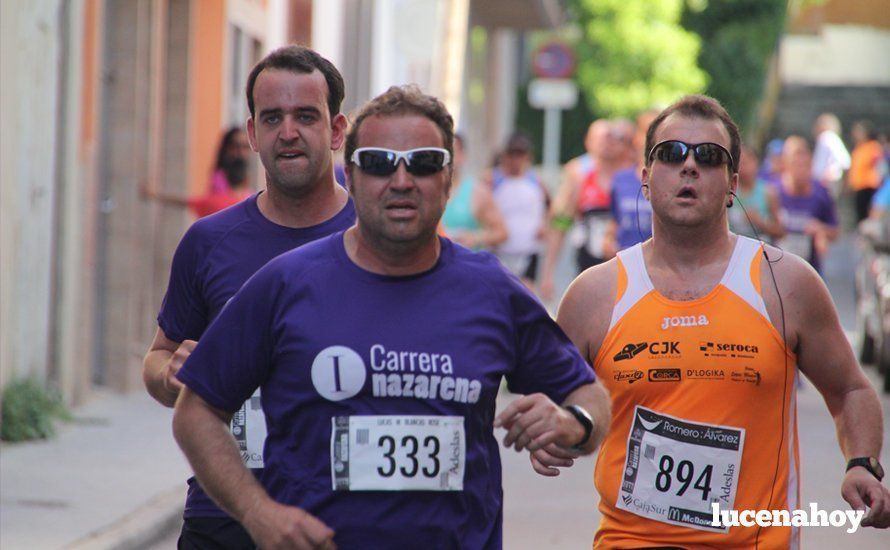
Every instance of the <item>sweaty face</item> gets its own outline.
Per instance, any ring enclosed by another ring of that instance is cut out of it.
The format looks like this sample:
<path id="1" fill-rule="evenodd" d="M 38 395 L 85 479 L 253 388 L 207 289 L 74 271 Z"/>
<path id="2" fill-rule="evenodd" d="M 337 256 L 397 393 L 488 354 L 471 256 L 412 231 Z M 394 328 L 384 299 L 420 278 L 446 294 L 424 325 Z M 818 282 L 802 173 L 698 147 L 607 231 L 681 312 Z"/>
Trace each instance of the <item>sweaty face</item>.
<path id="1" fill-rule="evenodd" d="M 648 194 L 656 221 L 664 225 L 690 227 L 716 223 L 722 218 L 725 224 L 725 210 L 730 190 L 735 190 L 737 183 L 737 175 L 731 175 L 727 165 L 711 167 L 701 166 L 696 162 L 693 152 L 689 151 L 688 157 L 678 164 L 671 164 L 658 160 L 653 160 L 644 167 L 641 180 L 648 186 Z M 690 144 L 713 142 L 730 150 L 730 139 L 727 131 L 719 119 L 706 119 L 672 114 L 660 124 L 654 137 L 654 144 L 667 140 L 678 140 Z"/>
<path id="2" fill-rule="evenodd" d="M 447 166 L 439 172 L 426 176 L 412 175 L 406 171 L 403 160 L 393 174 L 386 176 L 375 176 L 364 173 L 358 166 L 350 165 L 348 171 L 349 188 L 355 204 L 359 231 L 371 241 L 386 247 L 425 243 L 436 238 L 437 227 L 444 210 L 451 183 L 451 168 Z M 357 148 L 376 147 L 402 151 L 425 147 L 444 148 L 444 139 L 439 127 L 428 118 L 418 115 L 396 115 L 392 116 L 372 116 L 364 119 L 358 131 Z"/>
<path id="3" fill-rule="evenodd" d="M 332 172 L 332 149 L 339 148 L 344 136 L 345 123 L 341 114 L 331 121 L 327 105 L 327 85 L 323 75 L 317 69 L 311 73 L 298 73 L 285 70 L 266 69 L 259 74 L 254 87 L 255 116 L 248 121 L 248 131 L 252 147 L 258 152 L 266 173 L 267 185 L 288 196 L 297 197 L 304 196 L 323 183 Z"/>

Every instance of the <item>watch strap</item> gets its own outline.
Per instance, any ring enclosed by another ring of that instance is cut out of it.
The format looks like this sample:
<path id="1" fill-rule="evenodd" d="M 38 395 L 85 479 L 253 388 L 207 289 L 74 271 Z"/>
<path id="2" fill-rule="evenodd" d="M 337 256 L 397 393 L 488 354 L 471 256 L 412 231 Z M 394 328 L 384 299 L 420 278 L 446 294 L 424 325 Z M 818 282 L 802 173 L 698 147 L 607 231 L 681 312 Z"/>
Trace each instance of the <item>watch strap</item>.
<path id="1" fill-rule="evenodd" d="M 588 412 L 578 405 L 573 404 L 563 407 L 567 410 L 577 419 L 584 429 L 584 435 L 582 439 L 571 447 L 574 449 L 581 449 L 589 440 L 592 434 L 594 426 L 592 418 Z"/>
<path id="2" fill-rule="evenodd" d="M 877 459 L 873 457 L 858 457 L 850 460 L 847 464 L 846 471 L 858 466 L 865 468 L 870 473 L 879 481 L 883 480 L 884 474 L 883 468 Z"/>

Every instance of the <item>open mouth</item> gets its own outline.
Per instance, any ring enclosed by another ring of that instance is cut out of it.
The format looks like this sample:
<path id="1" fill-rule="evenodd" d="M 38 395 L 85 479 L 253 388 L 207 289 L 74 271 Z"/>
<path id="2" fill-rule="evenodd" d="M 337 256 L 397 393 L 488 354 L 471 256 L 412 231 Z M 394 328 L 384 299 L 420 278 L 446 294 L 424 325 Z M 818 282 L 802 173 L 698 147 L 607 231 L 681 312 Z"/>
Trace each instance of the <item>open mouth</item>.
<path id="1" fill-rule="evenodd" d="M 697 194 L 695 190 L 692 186 L 683 186 L 677 194 L 678 198 L 693 199 L 697 198 Z"/>
<path id="2" fill-rule="evenodd" d="M 278 158 L 288 160 L 292 160 L 301 157 L 306 156 L 300 151 L 283 151 L 278 154 Z"/>

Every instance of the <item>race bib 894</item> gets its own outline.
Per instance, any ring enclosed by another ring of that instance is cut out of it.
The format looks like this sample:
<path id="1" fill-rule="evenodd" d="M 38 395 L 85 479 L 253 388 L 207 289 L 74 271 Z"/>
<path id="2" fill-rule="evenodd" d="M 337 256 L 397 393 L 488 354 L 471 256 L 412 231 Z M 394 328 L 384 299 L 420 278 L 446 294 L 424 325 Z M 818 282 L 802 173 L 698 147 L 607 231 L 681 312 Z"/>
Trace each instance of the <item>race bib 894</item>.
<path id="1" fill-rule="evenodd" d="M 661 522 L 709 531 L 727 531 L 728 527 L 712 525 L 712 503 L 717 503 L 721 509 L 732 509 L 738 485 L 745 429 L 698 423 L 662 414 L 637 405 L 628 439 L 626 461 L 616 506 L 629 512 Z"/>

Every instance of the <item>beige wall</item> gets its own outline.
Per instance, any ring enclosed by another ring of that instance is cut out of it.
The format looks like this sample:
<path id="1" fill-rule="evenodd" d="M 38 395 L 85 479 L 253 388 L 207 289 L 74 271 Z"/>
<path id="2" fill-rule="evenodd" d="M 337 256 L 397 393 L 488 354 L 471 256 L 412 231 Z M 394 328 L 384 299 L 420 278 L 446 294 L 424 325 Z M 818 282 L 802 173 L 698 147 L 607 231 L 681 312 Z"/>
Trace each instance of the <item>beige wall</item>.
<path id="1" fill-rule="evenodd" d="M 54 217 L 58 79 L 57 66 L 60 48 L 59 19 L 59 0 L 12 0 L 0 2 L 0 111 L 2 130 L 0 137 L 0 290 L 0 382 L 5 383 L 14 375 L 31 374 L 46 377 L 50 334 L 49 320 Z"/>
<path id="2" fill-rule="evenodd" d="M 832 25 L 823 26 L 818 34 L 789 34 L 782 39 L 779 51 L 780 73 L 785 83 L 819 85 L 856 85 L 885 86 L 890 84 L 890 30 L 860 25 Z"/>

